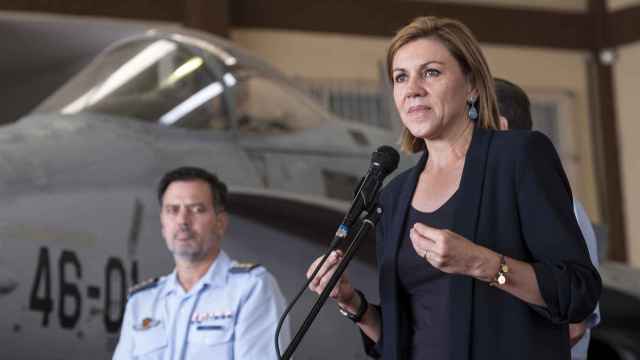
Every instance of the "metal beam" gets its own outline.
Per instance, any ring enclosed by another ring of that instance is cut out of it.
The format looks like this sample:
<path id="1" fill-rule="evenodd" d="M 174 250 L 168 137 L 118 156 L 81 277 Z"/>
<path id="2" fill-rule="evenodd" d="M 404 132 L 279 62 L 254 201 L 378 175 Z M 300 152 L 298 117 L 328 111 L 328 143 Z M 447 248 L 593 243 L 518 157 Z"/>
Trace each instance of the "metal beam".
<path id="1" fill-rule="evenodd" d="M 488 43 L 573 49 L 587 49 L 591 47 L 592 31 L 589 25 L 589 18 L 583 13 L 578 13 L 457 4 L 390 0 L 335 0 L 309 1 L 285 0 L 189 0 L 185 3 L 171 0 L 140 0 L 136 1 L 110 0 L 78 1 L 60 0 L 6 0 L 0 6 L 2 10 L 29 11 L 175 22 L 225 35 L 230 27 L 266 28 L 341 33 L 388 37 L 413 18 L 423 15 L 435 15 L 455 18 L 467 24 L 481 41 Z"/>
<path id="2" fill-rule="evenodd" d="M 140 0 L 134 1 L 112 0 L 75 1 L 71 0 L 5 0 L 0 5 L 1 10 L 23 11 L 175 22 L 228 37 L 230 27 L 262 28 L 341 33 L 361 35 L 390 37 L 398 29 L 417 16 L 432 15 L 455 18 L 469 26 L 480 41 L 486 43 L 586 50 L 594 48 L 593 39 L 598 36 L 592 26 L 592 18 L 589 13 L 545 10 L 522 9 L 454 3 L 395 0 L 319 0 L 309 1 L 287 0 L 189 0 L 182 2 L 171 0 Z M 640 27 L 635 26 L 636 19 L 640 18 L 640 5 L 608 13 L 611 35 L 611 40 L 605 47 L 618 46 L 640 40 Z"/>
<path id="3" fill-rule="evenodd" d="M 612 68 L 613 60 L 609 61 L 606 57 L 606 48 L 612 43 L 610 17 L 606 15 L 606 0 L 589 0 L 589 11 L 592 18 L 595 37 L 593 41 L 594 45 L 591 51 L 592 58 L 589 75 L 592 104 L 594 105 L 591 118 L 592 135 L 596 154 L 596 174 L 603 174 L 595 177 L 599 188 L 599 200 L 602 218 L 608 226 L 608 259 L 625 262 L 627 258 L 624 201 L 622 194 L 622 186 L 617 125 L 617 117 L 615 103 L 615 88 Z"/>
<path id="4" fill-rule="evenodd" d="M 619 46 L 635 42 L 640 40 L 640 26 L 638 26 L 638 21 L 640 18 L 640 6 L 635 6 L 622 9 L 609 14 L 609 20 L 611 32 L 610 46 Z"/>
<path id="5" fill-rule="evenodd" d="M 230 17 L 229 0 L 187 0 L 185 12 L 182 22 L 185 26 L 201 30 L 228 38 L 230 31 Z"/>
<path id="6" fill-rule="evenodd" d="M 391 37 L 400 28 L 417 16 L 430 15 L 455 18 L 469 26 L 481 42 L 488 43 L 572 49 L 587 49 L 591 47 L 592 31 L 589 25 L 589 18 L 581 13 L 518 9 L 464 4 L 436 3 L 408 1 L 358 0 L 327 0 L 314 2 L 293 0 L 234 0 L 231 7 L 232 26 L 344 33 L 360 35 Z"/>
<path id="7" fill-rule="evenodd" d="M 0 9 L 14 11 L 25 11 L 87 16 L 99 16 L 130 19 L 163 21 L 178 22 L 182 23 L 184 17 L 185 7 L 181 1 L 167 0 L 138 0 L 134 1 L 114 0 L 90 0 L 88 1 L 76 0 L 3 0 L 0 5 Z"/>

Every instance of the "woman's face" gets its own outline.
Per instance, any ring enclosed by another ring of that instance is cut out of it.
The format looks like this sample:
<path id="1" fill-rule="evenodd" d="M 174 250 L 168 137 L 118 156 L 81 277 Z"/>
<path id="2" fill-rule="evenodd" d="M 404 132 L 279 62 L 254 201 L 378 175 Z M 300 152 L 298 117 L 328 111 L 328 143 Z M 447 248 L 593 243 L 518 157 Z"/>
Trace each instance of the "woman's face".
<path id="1" fill-rule="evenodd" d="M 467 81 L 460 66 L 445 46 L 435 39 L 431 38 L 423 38 L 407 43 L 396 52 L 392 65 L 394 100 L 404 126 L 417 138 L 428 139 L 443 139 L 458 133 L 455 129 L 465 126 L 468 120 L 466 103 L 469 98 L 476 95 L 475 91 Z"/>

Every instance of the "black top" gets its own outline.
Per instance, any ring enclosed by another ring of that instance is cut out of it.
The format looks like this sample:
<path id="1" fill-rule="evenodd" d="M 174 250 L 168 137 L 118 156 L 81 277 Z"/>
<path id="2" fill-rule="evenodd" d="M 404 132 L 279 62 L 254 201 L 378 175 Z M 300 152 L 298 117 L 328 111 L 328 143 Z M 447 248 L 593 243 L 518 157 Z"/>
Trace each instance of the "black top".
<path id="1" fill-rule="evenodd" d="M 409 359 L 449 360 L 449 323 L 448 319 L 449 309 L 449 292 L 451 276 L 435 268 L 416 252 L 409 237 L 409 231 L 417 222 L 440 229 L 450 229 L 453 224 L 454 212 L 457 192 L 438 209 L 429 213 L 419 211 L 411 207 L 408 215 L 403 238 L 398 255 L 398 270 L 399 280 L 403 294 L 403 298 L 407 299 L 408 316 L 411 324 L 411 350 Z"/>
<path id="2" fill-rule="evenodd" d="M 456 198 L 454 225 L 450 230 L 481 246 L 532 265 L 546 308 L 529 304 L 502 290 L 464 275 L 451 275 L 448 319 L 451 360 L 484 360 L 507 359 L 532 360 L 565 360 L 570 358 L 568 323 L 581 321 L 592 313 L 601 291 L 601 278 L 591 263 L 584 240 L 574 216 L 570 188 L 559 159 L 549 139 L 537 132 L 519 131 L 497 131 L 475 128 Z M 386 360 L 406 360 L 411 347 L 411 329 L 398 272 L 398 257 L 413 195 L 420 175 L 428 159 L 426 150 L 417 165 L 394 178 L 381 192 L 379 202 L 384 211 L 376 229 L 376 249 L 379 278 L 380 306 L 376 308 L 381 316 L 381 336 L 377 344 L 365 337 L 366 352 Z"/>

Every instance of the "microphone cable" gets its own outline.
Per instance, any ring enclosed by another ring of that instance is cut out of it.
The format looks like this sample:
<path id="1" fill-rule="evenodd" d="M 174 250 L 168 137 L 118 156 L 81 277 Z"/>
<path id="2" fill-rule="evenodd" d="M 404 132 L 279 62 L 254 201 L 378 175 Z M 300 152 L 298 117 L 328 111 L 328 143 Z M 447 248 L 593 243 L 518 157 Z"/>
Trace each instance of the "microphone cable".
<path id="1" fill-rule="evenodd" d="M 332 252 L 338 248 L 340 241 L 333 241 L 332 245 L 323 257 L 320 263 L 316 267 L 314 271 L 301 288 L 297 294 L 287 307 L 280 318 L 276 329 L 275 338 L 275 346 L 276 352 L 278 359 L 282 360 L 282 355 L 280 351 L 279 340 L 279 336 L 283 325 L 289 313 L 293 307 L 304 293 L 313 279 L 317 276 L 317 274 Z M 348 239 L 345 236 L 342 240 Z"/>

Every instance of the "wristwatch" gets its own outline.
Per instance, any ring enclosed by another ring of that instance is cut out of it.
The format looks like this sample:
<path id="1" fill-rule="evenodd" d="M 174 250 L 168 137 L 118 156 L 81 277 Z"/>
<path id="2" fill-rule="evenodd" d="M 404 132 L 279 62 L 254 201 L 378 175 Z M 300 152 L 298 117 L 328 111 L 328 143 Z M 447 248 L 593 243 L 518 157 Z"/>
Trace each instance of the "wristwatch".
<path id="1" fill-rule="evenodd" d="M 361 301 L 356 313 L 354 314 L 347 311 L 338 304 L 338 309 L 341 314 L 351 320 L 355 323 L 357 323 L 361 321 L 368 307 L 368 303 L 364 295 L 359 289 L 353 289 L 360 297 Z"/>
<path id="2" fill-rule="evenodd" d="M 507 275 L 509 272 L 509 268 L 507 264 L 506 263 L 505 257 L 504 255 L 500 255 L 500 263 L 498 271 L 494 277 L 494 279 L 488 284 L 491 286 L 497 286 L 506 284 L 507 280 Z"/>

